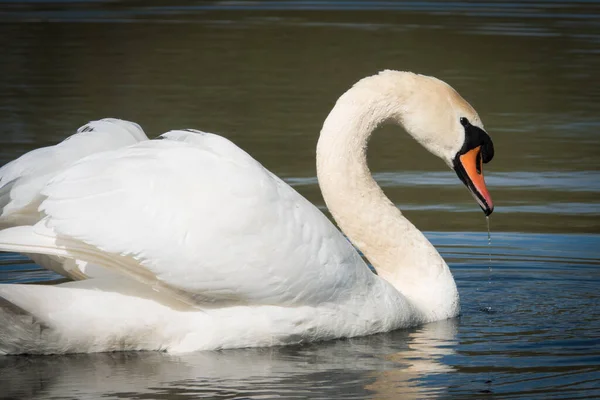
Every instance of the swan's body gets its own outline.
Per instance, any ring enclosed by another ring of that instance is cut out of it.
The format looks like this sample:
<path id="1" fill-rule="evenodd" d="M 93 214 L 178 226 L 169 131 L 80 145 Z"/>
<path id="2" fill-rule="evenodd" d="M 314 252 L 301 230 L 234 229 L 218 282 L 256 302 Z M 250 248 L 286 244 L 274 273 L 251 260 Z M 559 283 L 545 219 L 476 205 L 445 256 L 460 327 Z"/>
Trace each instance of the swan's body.
<path id="1" fill-rule="evenodd" d="M 116 120 L 97 121 L 98 131 L 120 132 L 134 144 L 116 140 L 88 156 L 95 145 L 83 145 L 81 157 L 73 156 L 54 169 L 46 167 L 46 177 L 26 185 L 40 174 L 26 167 L 35 159 L 34 151 L 0 169 L 0 224 L 13 226 L 0 232 L 0 250 L 42 254 L 41 264 L 79 281 L 54 286 L 0 285 L 0 351 L 7 353 L 50 353 L 107 351 L 137 349 L 178 351 L 274 345 L 370 334 L 456 316 L 459 311 L 458 292 L 448 266 L 424 236 L 389 201 L 371 177 L 366 162 L 366 143 L 375 126 L 389 119 L 401 123 L 426 148 L 452 165 L 458 156 L 469 154 L 467 128 L 458 121 L 468 117 L 473 127 L 482 126 L 476 113 L 452 88 L 433 78 L 402 72 L 388 71 L 361 81 L 340 98 L 324 124 L 317 150 L 317 171 L 324 198 L 339 226 L 370 260 L 380 276 L 373 274 L 343 234 L 313 205 L 226 138 L 197 131 L 170 131 L 159 140 L 148 141 L 139 126 Z M 13 188 L 29 187 L 28 197 L 20 197 Z M 486 190 L 481 201 L 491 213 L 491 202 Z M 56 152 L 61 145 L 37 151 L 41 153 Z"/>

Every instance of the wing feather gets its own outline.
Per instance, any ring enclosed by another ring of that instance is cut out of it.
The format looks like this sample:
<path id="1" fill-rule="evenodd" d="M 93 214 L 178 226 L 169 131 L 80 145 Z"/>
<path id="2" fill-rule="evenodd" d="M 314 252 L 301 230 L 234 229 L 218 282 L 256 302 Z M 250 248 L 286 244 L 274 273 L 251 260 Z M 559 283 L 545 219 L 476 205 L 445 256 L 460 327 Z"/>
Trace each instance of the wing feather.
<path id="1" fill-rule="evenodd" d="M 217 135 L 194 131 L 173 131 L 163 135 L 164 140 L 141 142 L 132 146 L 91 156 L 81 160 L 51 180 L 42 193 L 46 197 L 40 208 L 47 216 L 46 223 L 59 234 L 80 241 L 110 254 L 132 258 L 160 281 L 173 288 L 215 301 L 229 301 L 280 305 L 332 301 L 346 295 L 357 280 L 368 282 L 372 275 L 352 246 L 321 212 L 289 186 L 228 140 Z"/>
<path id="2" fill-rule="evenodd" d="M 76 133 L 57 145 L 33 150 L 5 165 L 0 168 L 0 225 L 11 226 L 32 224 L 39 221 L 40 217 L 37 208 L 41 199 L 39 195 L 41 190 L 53 177 L 73 163 L 87 155 L 130 145 L 148 139 L 140 126 L 134 123 L 116 119 L 108 118 L 90 122 L 78 129 Z"/>

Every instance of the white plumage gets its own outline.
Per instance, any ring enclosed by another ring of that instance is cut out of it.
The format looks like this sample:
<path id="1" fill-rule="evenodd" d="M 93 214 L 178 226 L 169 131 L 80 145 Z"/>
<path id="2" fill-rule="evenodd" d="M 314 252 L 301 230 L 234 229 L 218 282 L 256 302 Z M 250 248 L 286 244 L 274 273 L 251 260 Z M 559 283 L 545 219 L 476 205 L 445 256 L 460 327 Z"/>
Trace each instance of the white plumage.
<path id="1" fill-rule="evenodd" d="M 366 235 L 373 235 L 371 229 L 378 228 L 379 246 L 393 240 L 409 255 L 395 265 L 387 265 L 386 255 L 372 262 L 385 279 L 373 274 L 343 234 L 313 205 L 233 143 L 220 136 L 193 130 L 169 132 L 150 142 L 137 124 L 109 119 L 89 123 L 59 145 L 30 152 L 0 169 L 0 223 L 11 227 L 0 231 L 0 250 L 49 255 L 47 267 L 79 281 L 54 286 L 0 285 L 1 318 L 11 323 L 0 323 L 0 351 L 7 353 L 50 353 L 107 351 L 134 349 L 180 351 L 284 344 L 369 334 L 455 316 L 458 312 L 458 294 L 449 269 L 426 239 L 398 212 L 375 208 L 357 213 L 357 221 L 369 211 L 373 226 L 363 228 Z M 394 249 L 372 249 L 373 238 L 360 238 L 358 225 L 348 224 L 356 207 L 370 208 L 335 183 L 340 178 L 359 192 L 371 182 L 331 160 L 325 148 L 329 139 L 348 147 L 350 162 L 362 162 L 351 158 L 365 149 L 360 140 L 345 139 L 344 135 L 361 136 L 352 130 L 371 129 L 388 116 L 370 112 L 383 101 L 402 103 L 395 93 L 430 77 L 389 71 L 362 81 L 340 99 L 324 127 L 319 145 L 319 177 L 328 205 L 345 203 L 331 212 L 367 255 L 382 251 L 393 254 Z M 441 85 L 430 97 L 445 96 L 449 87 Z M 449 100 L 448 107 L 465 107 L 464 112 L 474 114 L 474 110 Z M 389 226 L 403 226 L 401 237 Z M 446 135 L 461 135 L 453 125 Z M 340 126 L 330 126 L 337 117 L 344 119 Z M 400 265 L 407 260 L 415 261 L 415 265 Z M 403 118 L 413 118 L 403 109 Z M 365 118 L 375 119 L 365 126 Z M 355 110 L 364 104 L 365 112 Z"/>

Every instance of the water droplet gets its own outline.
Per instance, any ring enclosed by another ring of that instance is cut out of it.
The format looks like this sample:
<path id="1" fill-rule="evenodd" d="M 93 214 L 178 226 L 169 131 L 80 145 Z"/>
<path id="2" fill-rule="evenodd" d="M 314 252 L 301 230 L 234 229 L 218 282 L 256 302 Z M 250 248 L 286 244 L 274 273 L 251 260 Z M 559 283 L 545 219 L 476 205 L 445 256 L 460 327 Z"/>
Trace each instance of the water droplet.
<path id="1" fill-rule="evenodd" d="M 492 269 L 491 264 L 492 260 L 491 255 L 491 238 L 490 221 L 490 217 L 488 216 L 486 216 L 487 229 L 488 233 L 488 243 L 489 261 L 490 265 L 489 266 L 489 270 L 491 274 Z"/>
<path id="2" fill-rule="evenodd" d="M 488 290 L 491 290 L 492 280 L 492 268 L 491 245 L 491 240 L 490 217 L 486 215 L 486 220 L 488 235 L 488 251 L 489 255 L 488 274 Z M 484 312 L 489 315 L 495 313 L 490 305 L 484 308 Z M 488 346 L 489 355 L 489 359 L 491 359 L 492 351 L 492 342 L 490 337 Z M 488 372 L 488 379 L 485 384 L 491 384 L 492 380 L 490 374 L 492 372 Z M 488 317 L 488 330 L 491 331 L 492 322 L 490 317 Z M 485 393 L 490 393 L 493 391 L 489 390 Z"/>

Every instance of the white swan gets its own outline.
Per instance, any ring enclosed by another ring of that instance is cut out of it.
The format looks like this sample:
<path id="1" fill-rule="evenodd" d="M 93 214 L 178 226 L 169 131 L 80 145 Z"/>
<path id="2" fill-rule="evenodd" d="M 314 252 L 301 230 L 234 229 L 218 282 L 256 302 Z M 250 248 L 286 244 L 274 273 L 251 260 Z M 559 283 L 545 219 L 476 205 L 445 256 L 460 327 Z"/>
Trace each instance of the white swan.
<path id="1" fill-rule="evenodd" d="M 8 284 L 0 285 L 0 352 L 8 353 L 51 353 L 129 350 L 166 350 L 172 352 L 285 344 L 371 334 L 457 316 L 459 309 L 458 293 L 450 269 L 435 249 L 384 195 L 367 168 L 366 149 L 369 136 L 381 122 L 390 121 L 403 125 L 411 136 L 457 171 L 487 215 L 494 209 L 480 168 L 493 157 L 493 145 L 474 109 L 447 84 L 434 78 L 406 72 L 388 71 L 361 80 L 340 97 L 323 126 L 317 148 L 317 173 L 323 196 L 339 226 L 372 263 L 379 275 L 373 274 L 341 232 L 313 205 L 226 138 L 197 131 L 170 131 L 159 140 L 148 140 L 139 126 L 119 120 L 103 120 L 86 125 L 76 136 L 56 146 L 29 153 L 0 169 L 1 224 L 13 226 L 0 231 L 0 250 L 44 254 L 57 271 L 80 280 L 53 286 Z M 46 161 L 59 158 L 71 142 L 71 154 L 62 163 L 31 170 L 38 157 Z M 111 273 L 100 276 L 84 269 L 89 262 Z M 101 150 L 93 142 L 95 135 L 105 135 Z M 28 195 L 20 198 L 19 188 Z"/>

